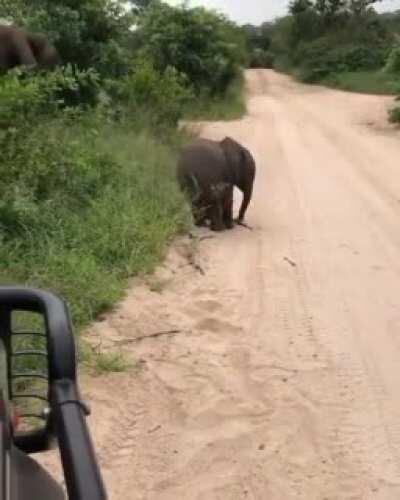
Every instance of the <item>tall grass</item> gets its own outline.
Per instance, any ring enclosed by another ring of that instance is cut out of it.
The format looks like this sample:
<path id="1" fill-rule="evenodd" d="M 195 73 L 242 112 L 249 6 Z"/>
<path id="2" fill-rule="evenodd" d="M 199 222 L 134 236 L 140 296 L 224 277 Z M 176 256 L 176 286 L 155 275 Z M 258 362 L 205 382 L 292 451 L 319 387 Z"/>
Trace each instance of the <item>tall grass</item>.
<path id="1" fill-rule="evenodd" d="M 396 75 L 385 72 L 381 69 L 377 70 L 346 72 L 333 74 L 322 80 L 322 84 L 336 88 L 349 91 L 363 93 L 381 95 L 394 95 L 398 93 L 400 86 L 400 81 Z"/>
<path id="2" fill-rule="evenodd" d="M 239 76 L 231 83 L 224 95 L 211 98 L 208 96 L 200 97 L 190 104 L 190 106 L 187 110 L 186 117 L 191 120 L 207 120 L 211 121 L 220 120 L 233 120 L 241 118 L 246 113 L 246 107 L 244 89 L 244 76 Z"/>
<path id="3" fill-rule="evenodd" d="M 32 231 L 27 227 L 11 238 L 6 239 L 0 247 L 0 279 L 2 283 L 22 283 L 52 290 L 64 296 L 70 304 L 75 324 L 82 326 L 95 318 L 97 314 L 110 308 L 122 295 L 128 278 L 133 275 L 150 271 L 165 251 L 166 245 L 176 233 L 185 229 L 189 219 L 186 206 L 175 181 L 176 147 L 180 139 L 175 133 L 165 142 L 157 140 L 154 135 L 144 129 L 139 133 L 133 133 L 131 129 L 123 126 L 112 125 L 102 128 L 94 144 L 99 153 L 105 152 L 112 157 L 116 165 L 113 178 L 89 204 L 77 210 L 71 210 L 66 205 L 51 219 L 51 223 Z M 79 141 L 80 130 L 75 130 L 75 139 Z"/>

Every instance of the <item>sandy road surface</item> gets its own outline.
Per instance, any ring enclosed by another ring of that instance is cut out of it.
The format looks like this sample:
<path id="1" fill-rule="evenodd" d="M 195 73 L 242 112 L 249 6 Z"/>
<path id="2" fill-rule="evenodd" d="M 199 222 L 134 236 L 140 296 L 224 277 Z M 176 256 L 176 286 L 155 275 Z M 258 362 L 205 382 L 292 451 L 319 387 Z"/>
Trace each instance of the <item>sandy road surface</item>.
<path id="1" fill-rule="evenodd" d="M 138 372 L 84 380 L 84 389 L 93 407 L 92 426 L 112 500 L 289 500 L 400 499 L 400 137 L 383 127 L 385 110 L 391 100 L 302 86 L 270 71 L 248 72 L 249 115 L 239 122 L 207 124 L 202 135 L 219 139 L 229 134 L 251 148 L 259 164 L 255 196 L 246 220 L 255 230 L 243 228 L 217 235 L 204 231 L 196 255 L 204 275 L 187 263 L 192 248 L 189 240 L 180 241 L 154 279 L 152 292 L 144 285 L 134 287 L 116 313 L 94 327 L 91 335 L 102 339 L 104 349 L 120 349 L 142 363 Z M 175 333 L 135 342 L 138 337 L 172 329 Z"/>

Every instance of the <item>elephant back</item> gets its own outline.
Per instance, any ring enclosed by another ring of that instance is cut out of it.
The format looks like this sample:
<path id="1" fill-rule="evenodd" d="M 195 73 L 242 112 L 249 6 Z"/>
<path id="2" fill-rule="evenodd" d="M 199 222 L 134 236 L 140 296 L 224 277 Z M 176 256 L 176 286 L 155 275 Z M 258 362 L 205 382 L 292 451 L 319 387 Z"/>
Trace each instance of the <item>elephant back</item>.
<path id="1" fill-rule="evenodd" d="M 178 164 L 178 178 L 181 183 L 189 182 L 192 184 L 194 176 L 200 189 L 208 189 L 209 186 L 224 182 L 229 183 L 231 182 L 229 169 L 227 165 L 225 156 L 218 142 L 205 139 L 199 139 L 186 147 L 181 153 Z"/>

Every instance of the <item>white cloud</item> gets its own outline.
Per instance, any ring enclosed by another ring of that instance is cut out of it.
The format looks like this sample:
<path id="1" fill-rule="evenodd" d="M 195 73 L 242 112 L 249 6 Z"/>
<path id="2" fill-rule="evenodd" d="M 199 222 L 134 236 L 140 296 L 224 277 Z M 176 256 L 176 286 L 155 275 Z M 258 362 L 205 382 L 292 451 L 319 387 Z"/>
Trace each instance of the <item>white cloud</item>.
<path id="1" fill-rule="evenodd" d="M 376 10 L 380 11 L 378 12 L 383 12 L 396 10 L 400 10 L 400 0 L 383 0 L 382 2 L 378 2 L 376 5 Z"/>

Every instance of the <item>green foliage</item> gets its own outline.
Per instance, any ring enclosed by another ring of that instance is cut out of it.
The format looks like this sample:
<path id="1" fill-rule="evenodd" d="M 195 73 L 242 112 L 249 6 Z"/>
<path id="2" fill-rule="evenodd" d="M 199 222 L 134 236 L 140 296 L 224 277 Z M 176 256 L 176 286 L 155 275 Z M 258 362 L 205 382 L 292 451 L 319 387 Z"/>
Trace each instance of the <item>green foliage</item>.
<path id="1" fill-rule="evenodd" d="M 123 373 L 135 367 L 126 357 L 122 352 L 107 352 L 103 351 L 99 348 L 94 348 L 83 342 L 81 342 L 79 356 L 81 362 L 83 362 L 86 367 L 97 376 L 104 375 L 111 373 Z"/>
<path id="2" fill-rule="evenodd" d="M 292 23 L 288 38 L 288 47 L 293 50 L 301 42 L 314 40 L 323 34 L 323 25 L 321 17 L 316 10 L 310 0 L 295 0 L 289 5 L 289 10 L 292 15 Z"/>
<path id="3" fill-rule="evenodd" d="M 48 226 L 52 227 L 57 221 L 59 211 L 64 211 L 65 206 L 77 211 L 81 210 L 91 202 L 115 174 L 115 164 L 107 154 L 100 154 L 94 144 L 96 133 L 90 128 L 82 127 L 82 141 L 70 140 L 70 126 L 81 126 L 84 120 L 79 113 L 71 113 L 67 108 L 64 112 L 60 110 L 55 118 L 60 102 L 55 97 L 62 72 L 48 76 L 40 75 L 34 78 L 22 79 L 11 73 L 0 81 L 0 95 L 4 111 L 2 117 L 0 132 L 0 228 L 4 242 L 29 227 L 32 232 Z"/>
<path id="4" fill-rule="evenodd" d="M 28 78 L 23 78 L 23 71 L 16 69 L 3 76 L 0 80 L 0 100 L 1 104 L 0 127 L 0 140 L 4 141 L 4 136 L 7 131 L 12 133 L 17 127 L 32 122 L 35 118 L 44 114 L 49 115 L 53 115 L 58 109 L 60 103 L 54 99 L 55 94 L 59 86 L 59 74 L 54 74 L 46 76 L 40 76 L 34 79 Z"/>
<path id="5" fill-rule="evenodd" d="M 389 73 L 398 74 L 400 73 L 400 47 L 396 46 L 390 52 L 386 62 L 385 69 L 384 67 L 385 72 Z"/>
<path id="6" fill-rule="evenodd" d="M 175 8 L 163 3 L 152 2 L 139 19 L 137 37 L 142 40 L 141 49 L 144 58 L 152 60 L 157 70 L 163 72 L 169 67 L 175 67 L 178 72 L 187 76 L 189 84 L 198 94 L 205 90 L 211 94 L 223 93 L 228 87 L 231 81 L 237 76 L 240 66 L 245 59 L 245 41 L 242 31 L 222 16 L 202 8 L 190 9 L 183 7 Z"/>
<path id="7" fill-rule="evenodd" d="M 377 70 L 383 67 L 394 40 L 393 30 L 389 28 L 383 17 L 377 14 L 372 7 L 374 0 L 293 0 L 289 7 L 290 15 L 276 21 L 270 29 L 271 45 L 270 49 L 274 57 L 274 66 L 279 69 L 292 72 L 303 81 L 309 83 L 339 81 L 338 75 L 371 72 L 375 75 Z"/>
<path id="8" fill-rule="evenodd" d="M 244 80 L 243 75 L 240 75 L 231 83 L 223 97 L 218 96 L 218 97 L 211 98 L 207 95 L 199 96 L 195 101 L 191 103 L 185 113 L 186 117 L 193 120 L 209 120 L 213 121 L 220 120 L 235 120 L 240 118 L 246 113 L 246 107 L 244 93 Z"/>
<path id="9" fill-rule="evenodd" d="M 400 107 L 398 106 L 396 106 L 389 110 L 389 119 L 390 123 L 399 124 L 400 122 Z"/>
<path id="10" fill-rule="evenodd" d="M 346 71 L 368 70 L 380 68 L 384 64 L 386 53 L 385 48 L 379 46 L 375 47 L 363 45 L 355 45 L 351 46 L 345 47 L 340 51 L 340 57 L 342 60 Z"/>
<path id="11" fill-rule="evenodd" d="M 74 69 L 69 65 L 53 72 L 31 75 L 27 71 L 17 68 L 0 78 L 0 99 L 1 105 L 0 128 L 2 134 L 7 127 L 14 129 L 18 126 L 30 126 L 32 121 L 44 116 L 55 116 L 57 112 L 69 105 L 78 105 L 84 102 L 96 103 L 100 89 L 98 75 L 92 70 L 81 71 Z"/>
<path id="12" fill-rule="evenodd" d="M 366 71 L 344 72 L 331 74 L 321 82 L 333 87 L 345 90 L 363 93 L 374 94 L 393 95 L 397 93 L 399 89 L 399 82 L 397 78 L 391 74 L 384 72 L 380 69 L 376 70 Z"/>
<path id="13" fill-rule="evenodd" d="M 274 68 L 274 54 L 270 51 L 264 50 L 260 48 L 255 48 L 250 55 L 249 68 Z"/>
<path id="14" fill-rule="evenodd" d="M 246 38 L 247 48 L 249 55 L 249 59 L 248 63 L 250 67 L 262 67 L 271 68 L 273 65 L 273 55 L 270 51 L 271 43 L 271 30 L 273 25 L 270 23 L 264 23 L 258 27 L 250 25 L 249 24 L 242 27 L 243 31 Z"/>
<path id="15" fill-rule="evenodd" d="M 385 58 L 385 50 L 379 47 L 369 47 L 361 45 L 345 45 L 333 47 L 328 39 L 321 38 L 313 42 L 300 44 L 292 59 L 293 63 L 299 68 L 299 75 L 302 81 L 309 83 L 314 83 L 332 74 L 344 72 L 350 72 L 377 69 L 383 65 Z"/>
<path id="16" fill-rule="evenodd" d="M 187 84 L 187 78 L 184 74 L 180 74 L 173 66 L 166 67 L 163 73 L 155 69 L 154 64 L 149 60 L 138 58 L 134 65 L 134 70 L 111 89 L 120 102 L 122 107 L 122 111 L 127 115 L 140 113 L 142 116 L 146 116 L 148 121 L 155 126 L 165 125 L 170 126 L 176 126 L 179 120 L 183 115 L 187 103 L 192 100 L 193 96 L 191 89 Z"/>
<path id="17" fill-rule="evenodd" d="M 95 355 L 94 366 L 95 371 L 97 375 L 112 373 L 117 373 L 126 372 L 131 367 L 131 363 L 128 362 L 122 353 L 111 353 L 103 352 Z"/>
<path id="18" fill-rule="evenodd" d="M 386 28 L 388 31 L 396 35 L 400 33 L 400 12 L 398 9 L 397 11 L 391 12 L 386 12 L 379 15 L 380 19 L 382 23 Z"/>

